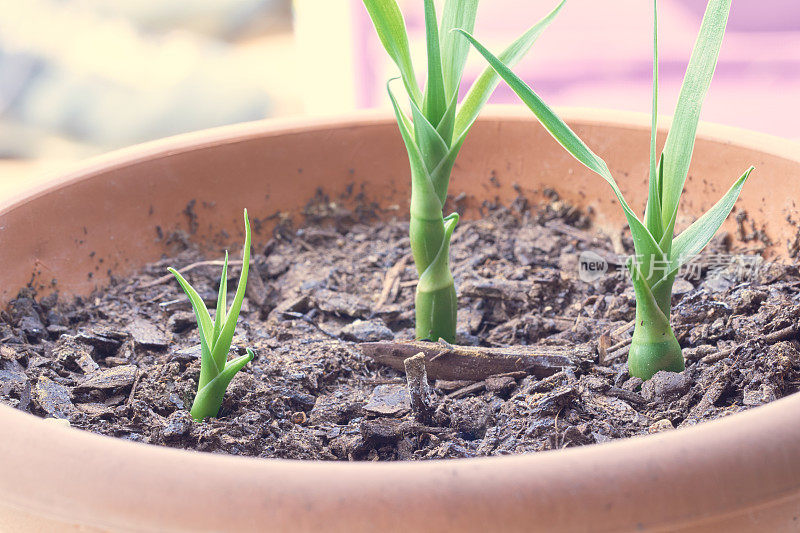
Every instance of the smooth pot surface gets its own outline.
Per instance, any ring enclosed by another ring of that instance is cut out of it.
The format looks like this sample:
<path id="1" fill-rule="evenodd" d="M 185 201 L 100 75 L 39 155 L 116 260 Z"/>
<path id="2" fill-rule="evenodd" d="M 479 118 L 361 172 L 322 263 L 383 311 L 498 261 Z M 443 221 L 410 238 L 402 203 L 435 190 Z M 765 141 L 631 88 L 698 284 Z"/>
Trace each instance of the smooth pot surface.
<path id="1" fill-rule="evenodd" d="M 567 450 L 512 457 L 395 464 L 299 462 L 220 456 L 135 444 L 62 427 L 0 405 L 0 529 L 12 531 L 96 530 L 181 531 L 283 530 L 288 531 L 527 531 L 706 530 L 795 531 L 800 529 L 800 395 L 718 421 L 663 434 Z M 269 122 L 246 124 L 178 137 L 111 154 L 22 198 L 0 204 L 0 302 L 5 303 L 30 281 L 43 293 L 56 288 L 63 295 L 88 293 L 109 278 L 131 272 L 167 251 L 162 236 L 181 228 L 215 255 L 228 244 L 240 242 L 240 212 L 244 206 L 261 225 L 253 240 L 263 243 L 280 216 L 298 217 L 310 198 L 321 191 L 343 206 L 376 202 L 388 216 L 404 216 L 408 206 L 408 163 L 393 117 L 370 114 L 335 121 Z M 593 212 L 596 224 L 616 231 L 622 226 L 622 216 L 607 184 L 569 157 L 523 109 L 489 109 L 475 126 L 454 169 L 451 193 L 466 193 L 469 217 L 485 198 L 511 202 L 520 188 L 535 201 L 548 189 Z M 736 207 L 772 238 L 771 257 L 783 257 L 798 231 L 786 218 L 796 218 L 795 198 L 800 198 L 800 148 L 787 141 L 722 127 L 703 126 L 700 132 L 682 206 L 685 223 L 712 205 L 750 164 L 757 166 Z M 649 118 L 616 112 L 574 111 L 563 114 L 580 136 L 607 161 L 632 206 L 643 206 L 646 190 Z"/>

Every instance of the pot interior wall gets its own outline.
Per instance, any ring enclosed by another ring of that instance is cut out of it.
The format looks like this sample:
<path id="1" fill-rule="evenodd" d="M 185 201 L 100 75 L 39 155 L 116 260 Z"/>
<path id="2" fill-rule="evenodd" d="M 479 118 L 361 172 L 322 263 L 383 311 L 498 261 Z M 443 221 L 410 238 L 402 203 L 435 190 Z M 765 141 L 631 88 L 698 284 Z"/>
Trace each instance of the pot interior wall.
<path id="1" fill-rule="evenodd" d="M 237 250 L 242 239 L 241 209 L 247 207 L 254 222 L 256 246 L 268 240 L 277 221 L 286 216 L 298 219 L 307 203 L 320 190 L 339 205 L 373 204 L 379 206 L 384 216 L 407 216 L 410 182 L 404 147 L 392 118 L 365 118 L 345 122 L 315 123 L 287 129 L 268 123 L 252 124 L 167 140 L 122 152 L 61 180 L 58 185 L 23 201 L 0 208 L 0 304 L 12 299 L 20 288 L 30 283 L 42 294 L 57 288 L 62 294 L 87 294 L 107 281 L 110 274 L 121 277 L 169 251 L 168 234 L 181 229 L 215 256 L 227 247 Z M 453 172 L 451 194 L 466 193 L 466 217 L 475 217 L 483 200 L 512 201 L 520 191 L 535 201 L 549 188 L 583 209 L 591 209 L 597 224 L 614 232 L 623 226 L 622 214 L 607 184 L 567 155 L 526 111 L 509 113 L 494 110 L 476 123 Z M 735 210 L 744 213 L 773 240 L 768 254 L 782 257 L 795 237 L 795 227 L 784 222 L 794 215 L 794 199 L 800 196 L 799 166 L 788 158 L 721 140 L 719 131 L 708 127 L 698 140 L 681 208 L 683 224 L 712 205 L 750 164 L 757 166 Z M 584 113 L 568 121 L 582 138 L 607 161 L 632 206 L 640 210 L 645 201 L 649 131 L 645 120 L 623 122 L 608 112 L 599 117 Z M 737 237 L 735 217 L 729 218 L 725 228 Z"/>

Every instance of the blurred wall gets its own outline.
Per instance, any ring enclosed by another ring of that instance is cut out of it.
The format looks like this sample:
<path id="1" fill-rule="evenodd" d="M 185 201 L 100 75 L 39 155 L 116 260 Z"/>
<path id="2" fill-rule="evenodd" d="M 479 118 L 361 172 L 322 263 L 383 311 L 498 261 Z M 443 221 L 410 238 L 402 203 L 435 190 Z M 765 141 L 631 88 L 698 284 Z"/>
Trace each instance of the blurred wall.
<path id="1" fill-rule="evenodd" d="M 283 75 L 285 50 L 293 48 L 290 4 L 288 0 L 0 0 L 0 158 L 73 158 L 193 130 L 268 117 L 282 112 L 289 89 L 279 82 Z M 252 54 L 254 42 L 260 54 Z M 288 106 L 295 113 L 300 106 Z"/>

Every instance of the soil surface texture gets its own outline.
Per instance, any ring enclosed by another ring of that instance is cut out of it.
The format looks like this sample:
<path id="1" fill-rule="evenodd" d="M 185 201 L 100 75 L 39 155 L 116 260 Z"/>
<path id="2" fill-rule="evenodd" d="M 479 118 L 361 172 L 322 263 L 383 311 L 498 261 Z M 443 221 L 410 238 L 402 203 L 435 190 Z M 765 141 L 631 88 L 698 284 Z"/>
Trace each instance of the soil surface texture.
<path id="1" fill-rule="evenodd" d="M 215 304 L 220 263 L 194 265 L 205 259 L 181 235 L 173 235 L 175 254 L 86 298 L 63 302 L 53 295 L 39 299 L 27 288 L 0 315 L 0 402 L 42 417 L 68 420 L 73 427 L 124 439 L 179 448 L 248 456 L 332 460 L 415 460 L 526 453 L 589 444 L 686 427 L 746 410 L 795 392 L 800 384 L 800 274 L 795 264 L 761 262 L 762 235 L 748 229 L 743 213 L 737 250 L 730 247 L 731 238 L 721 234 L 675 283 L 672 324 L 688 361 L 684 373 L 660 372 L 646 384 L 628 375 L 625 361 L 634 315 L 633 289 L 622 269 L 632 244 L 626 237 L 604 235 L 591 227 L 588 217 L 560 201 L 554 192 L 545 204 L 531 205 L 522 197 L 508 207 L 485 204 L 481 221 L 461 221 L 453 238 L 452 265 L 460 299 L 458 344 L 493 347 L 534 345 L 571 354 L 569 364 L 546 375 L 510 372 L 478 379 L 431 379 L 427 392 L 417 378 L 412 385 L 427 394 L 426 416 L 415 416 L 405 375 L 368 357 L 358 346 L 363 342 L 412 340 L 416 273 L 410 255 L 406 221 L 365 222 L 364 213 L 344 211 L 321 196 L 308 207 L 303 228 L 280 225 L 264 248 L 253 250 L 253 265 L 232 353 L 252 347 L 258 355 L 231 383 L 218 418 L 197 423 L 188 415 L 200 370 L 197 328 L 188 301 L 165 267 L 188 268 L 185 275 L 211 307 Z M 606 265 L 608 271 L 579 273 L 580 258 Z M 240 267 L 234 262 L 229 270 L 230 299 L 238 279 Z"/>

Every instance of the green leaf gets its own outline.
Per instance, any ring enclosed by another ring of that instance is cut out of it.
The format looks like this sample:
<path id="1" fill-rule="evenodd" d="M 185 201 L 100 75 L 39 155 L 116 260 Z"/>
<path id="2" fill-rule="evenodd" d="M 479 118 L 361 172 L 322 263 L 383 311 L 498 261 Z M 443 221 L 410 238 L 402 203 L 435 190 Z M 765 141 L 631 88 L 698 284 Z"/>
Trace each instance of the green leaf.
<path id="1" fill-rule="evenodd" d="M 414 125 L 402 111 L 395 98 L 391 89 L 391 82 L 399 78 L 392 78 L 387 83 L 386 87 L 395 112 L 396 119 L 400 128 L 401 134 L 405 131 L 408 135 L 413 144 L 415 138 Z M 411 104 L 416 105 L 412 99 Z M 419 109 L 418 105 L 416 109 Z"/>
<path id="2" fill-rule="evenodd" d="M 494 69 L 488 67 L 473 84 L 465 98 L 457 115 L 454 136 L 456 143 L 463 142 L 462 138 L 468 131 L 489 99 L 500 80 Z M 501 53 L 499 58 L 505 64 L 511 67 L 524 57 L 541 34 L 555 18 L 567 1 L 562 0 L 556 8 L 540 21 L 533 26 Z M 469 35 L 471 31 L 464 32 L 465 28 L 460 28 L 462 34 Z"/>
<path id="3" fill-rule="evenodd" d="M 501 79 L 493 68 L 489 66 L 472 85 L 456 115 L 452 142 L 447 157 L 441 161 L 431 173 L 434 183 L 444 183 L 445 196 L 449 180 L 450 174 L 461 148 L 472 125 Z M 504 50 L 499 57 L 504 64 L 512 66 L 522 59 L 542 33 L 555 18 L 567 1 L 562 0 L 556 8 L 533 26 Z M 469 42 L 460 35 L 467 28 L 461 27 L 448 32 L 456 39 L 463 41 L 466 47 L 469 48 Z"/>
<path id="4" fill-rule="evenodd" d="M 453 213 L 444 219 L 444 223 L 445 233 L 438 251 L 435 258 L 420 276 L 417 288 L 417 292 L 434 292 L 453 285 L 454 281 L 450 269 L 450 243 L 453 232 L 459 221 L 459 214 Z"/>
<path id="5" fill-rule="evenodd" d="M 425 166 L 426 174 L 441 205 L 445 203 L 449 184 L 450 172 L 433 174 L 435 169 L 440 169 L 440 162 L 449 156 L 450 150 L 445 140 L 424 116 L 417 106 L 413 102 L 410 102 L 413 117 L 415 142 Z M 451 105 L 442 122 L 453 116 L 454 109 Z"/>
<path id="6" fill-rule="evenodd" d="M 168 270 L 175 277 L 189 299 L 194 311 L 198 327 L 201 346 L 201 370 L 199 379 L 200 387 L 204 386 L 218 375 L 223 365 L 218 365 L 212 354 L 212 348 L 215 340 L 209 336 L 213 333 L 214 327 L 207 309 L 204 302 L 197 292 L 179 272 L 173 268 L 169 267 Z"/>
<path id="7" fill-rule="evenodd" d="M 430 173 L 431 179 L 436 189 L 439 193 L 440 199 L 443 206 L 445 202 L 452 170 L 461 148 L 466 138 L 466 131 L 450 148 L 445 157 L 441 159 Z"/>
<path id="8" fill-rule="evenodd" d="M 201 335 L 201 342 L 204 342 L 210 348 L 213 344 L 213 339 L 211 335 L 213 331 L 213 324 L 210 315 L 204 302 L 197 292 L 179 272 L 170 266 L 167 270 L 175 277 L 189 299 L 193 309 Z"/>
<path id="9" fill-rule="evenodd" d="M 559 143 L 581 163 L 608 180 L 613 180 L 605 162 L 588 148 L 577 136 L 552 110 L 543 100 L 499 59 L 493 55 L 471 35 L 461 30 L 456 30 L 464 35 L 477 50 L 483 55 L 490 65 L 531 110 L 543 125 Z M 611 185 L 616 188 L 616 184 Z"/>
<path id="10" fill-rule="evenodd" d="M 670 273 L 676 272 L 684 263 L 702 250 L 714 236 L 730 213 L 737 199 L 744 184 L 755 167 L 750 167 L 733 185 L 728 191 L 714 206 L 674 239 L 670 262 Z"/>
<path id="11" fill-rule="evenodd" d="M 453 29 L 460 28 L 473 33 L 479 0 L 446 0 L 444 7 L 440 31 L 441 51 L 445 93 L 449 101 L 457 98 L 460 84 L 469 51 L 469 44 L 458 35 L 452 32 Z"/>
<path id="12" fill-rule="evenodd" d="M 671 253 L 672 243 L 674 236 L 674 229 L 678 211 L 676 209 L 671 218 L 664 229 L 660 240 L 659 241 L 659 246 L 664 253 L 668 255 Z M 663 189 L 664 156 L 659 159 L 659 165 L 657 173 L 657 189 L 659 192 L 659 197 L 663 202 L 663 197 L 661 196 Z"/>
<path id="13" fill-rule="evenodd" d="M 702 103 L 709 87 L 716 65 L 723 38 L 732 0 L 709 0 L 700 31 L 689 62 L 678 101 L 672 125 L 663 150 L 664 166 L 662 200 L 662 226 L 666 227 L 677 210 L 691 160 Z"/>
<path id="14" fill-rule="evenodd" d="M 249 362 L 255 357 L 254 351 L 250 348 L 246 348 L 246 354 L 242 356 L 233 359 L 227 363 L 223 373 L 227 374 L 229 373 L 232 377 L 239 371 Z"/>
<path id="15" fill-rule="evenodd" d="M 645 225 L 651 233 L 656 241 L 660 240 L 664 232 L 661 213 L 661 192 L 656 158 L 658 103 L 658 85 L 659 81 L 658 70 L 658 23 L 657 6 L 658 0 L 653 0 L 653 64 L 651 132 L 649 180 L 649 190 L 645 216 Z"/>
<path id="16" fill-rule="evenodd" d="M 235 296 L 229 313 L 222 328 L 221 332 L 212 349 L 212 356 L 217 363 L 217 367 L 224 368 L 233 338 L 238 318 L 244 298 L 249 270 L 249 266 L 251 242 L 251 233 L 249 221 L 246 208 L 244 211 L 245 233 L 245 243 L 243 248 L 242 267 L 241 273 Z"/>
<path id="17" fill-rule="evenodd" d="M 400 108 L 390 86 L 391 81 L 386 85 L 400 131 L 408 153 L 412 179 L 412 186 L 411 211 L 412 217 L 431 220 L 437 219 L 441 217 L 442 204 L 439 200 L 419 148 L 415 142 L 414 134 L 411 130 L 411 124 Z"/>
<path id="18" fill-rule="evenodd" d="M 447 100 L 445 94 L 442 65 L 441 53 L 435 7 L 433 0 L 424 0 L 428 66 L 428 79 L 425 90 L 423 111 L 430 123 L 438 125 L 446 110 Z"/>
<path id="19" fill-rule="evenodd" d="M 234 359 L 227 363 L 223 371 L 206 385 L 199 389 L 190 412 L 194 419 L 200 421 L 210 417 L 216 417 L 222 404 L 225 392 L 233 378 L 244 366 L 254 358 L 254 354 L 252 350 L 248 348 L 247 354 Z"/>
<path id="20" fill-rule="evenodd" d="M 458 100 L 457 95 L 454 95 L 451 100 L 444 115 L 439 123 L 436 127 L 437 132 L 441 135 L 442 139 L 446 141 L 448 148 L 452 142 L 458 104 Z"/>
<path id="21" fill-rule="evenodd" d="M 462 31 L 467 38 L 537 117 L 541 123 L 553 137 L 560 144 L 581 163 L 598 174 L 609 183 L 624 211 L 632 233 L 637 254 L 646 257 L 660 256 L 661 252 L 654 238 L 637 217 L 624 198 L 605 162 L 588 148 L 583 142 L 552 110 L 541 98 L 504 64 L 470 35 Z"/>
<path id="22" fill-rule="evenodd" d="M 399 69 L 409 97 L 419 105 L 422 101 L 422 96 L 416 79 L 410 54 L 408 38 L 405 23 L 401 12 L 395 0 L 362 0 L 365 6 L 381 41 L 387 52 Z"/>
<path id="23" fill-rule="evenodd" d="M 668 318 L 660 307 L 646 279 L 639 266 L 630 257 L 626 262 L 626 266 L 630 273 L 636 296 L 638 306 L 636 311 L 638 312 L 637 319 L 643 319 L 651 324 L 650 329 L 662 330 L 670 327 Z"/>
<path id="24" fill-rule="evenodd" d="M 213 336 L 212 336 L 214 343 L 218 339 L 221 329 L 226 317 L 227 307 L 227 280 L 228 258 L 228 253 L 226 249 L 223 268 L 221 276 L 214 322 Z"/>
<path id="25" fill-rule="evenodd" d="M 414 103 L 410 102 L 414 127 L 414 135 L 415 143 L 419 150 L 428 172 L 430 172 L 441 159 L 445 157 L 449 149 L 446 142 Z"/>

